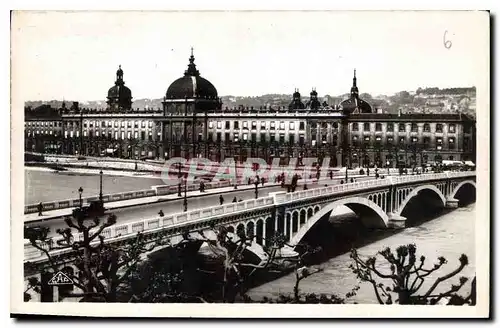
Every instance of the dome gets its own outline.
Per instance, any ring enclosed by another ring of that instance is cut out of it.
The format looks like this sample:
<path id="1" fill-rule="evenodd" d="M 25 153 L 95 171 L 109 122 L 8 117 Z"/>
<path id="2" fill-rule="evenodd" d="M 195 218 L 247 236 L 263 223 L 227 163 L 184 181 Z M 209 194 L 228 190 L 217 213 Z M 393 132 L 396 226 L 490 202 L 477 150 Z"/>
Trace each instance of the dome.
<path id="1" fill-rule="evenodd" d="M 167 90 L 166 95 L 166 99 L 176 99 L 193 98 L 202 99 L 219 100 L 217 91 L 213 84 L 206 79 L 201 77 L 194 63 L 194 57 L 192 52 L 189 62 L 188 69 L 184 72 L 184 76 L 174 81 Z"/>
<path id="2" fill-rule="evenodd" d="M 211 82 L 199 76 L 191 76 L 187 75 L 174 81 L 169 87 L 166 93 L 166 99 L 176 99 L 193 98 L 210 99 L 217 100 L 218 98 L 217 90 L 216 89 Z"/>
<path id="3" fill-rule="evenodd" d="M 108 90 L 108 94 L 107 98 L 110 99 L 116 98 L 121 99 L 125 99 L 132 98 L 131 90 L 127 87 L 125 86 L 115 85 Z"/>
<path id="4" fill-rule="evenodd" d="M 292 97 L 293 97 L 292 101 L 289 105 L 289 110 L 298 109 L 304 109 L 305 107 L 305 106 L 301 101 L 301 96 L 298 89 L 295 89 L 295 90 Z"/>
<path id="5" fill-rule="evenodd" d="M 356 70 L 354 70 L 353 85 L 351 89 L 350 98 L 345 100 L 340 103 L 340 105 L 344 114 L 351 114 L 355 112 L 358 113 L 372 113 L 372 108 L 370 104 L 363 100 L 359 98 L 359 90 L 357 86 Z"/>
<path id="6" fill-rule="evenodd" d="M 352 97 L 350 98 L 345 100 L 340 103 L 340 107 L 341 106 L 344 113 L 349 114 L 353 113 L 356 109 L 358 109 L 358 113 L 372 113 L 372 108 L 370 104 L 369 104 L 365 101 L 356 97 Z"/>
<path id="7" fill-rule="evenodd" d="M 318 94 L 315 88 L 314 87 L 310 94 L 310 99 L 307 103 L 306 106 L 307 108 L 315 110 L 320 108 L 321 107 L 321 103 L 318 101 L 317 96 Z"/>
<path id="8" fill-rule="evenodd" d="M 123 78 L 123 70 L 121 69 L 121 65 L 119 65 L 119 68 L 116 73 L 116 78 L 115 85 L 111 87 L 108 91 L 107 97 L 108 101 L 107 102 L 110 108 L 117 109 L 121 108 L 124 109 L 130 109 L 132 102 L 132 93 L 130 89 L 126 87 Z"/>

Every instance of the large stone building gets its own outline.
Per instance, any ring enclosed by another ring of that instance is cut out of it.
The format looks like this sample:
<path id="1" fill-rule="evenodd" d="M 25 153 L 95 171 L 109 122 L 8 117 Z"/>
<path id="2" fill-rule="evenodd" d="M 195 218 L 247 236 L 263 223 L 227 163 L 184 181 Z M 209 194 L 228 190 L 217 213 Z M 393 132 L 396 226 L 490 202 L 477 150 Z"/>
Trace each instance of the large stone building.
<path id="1" fill-rule="evenodd" d="M 311 90 L 309 102 L 303 103 L 298 88 L 294 92 L 292 101 L 288 107 L 246 107 L 232 108 L 224 107 L 216 89 L 208 80 L 199 75 L 192 52 L 188 67 L 183 76 L 173 82 L 167 89 L 162 101 L 163 109 L 132 109 L 132 91 L 125 86 L 122 67 L 117 70 L 115 85 L 109 89 L 106 108 L 101 110 L 81 108 L 76 102 L 68 109 L 65 104 L 59 109 L 43 106 L 35 109 L 25 108 L 25 147 L 27 151 L 100 156 L 110 156 L 139 159 L 149 158 L 164 159 L 175 157 L 203 157 L 218 161 L 232 156 L 238 162 L 250 157 L 260 157 L 269 162 L 278 157 L 283 165 L 293 158 L 317 157 L 320 161 L 325 157 L 331 157 L 331 166 L 391 166 L 404 165 L 409 166 L 444 160 L 475 160 L 475 120 L 465 114 L 389 114 L 373 109 L 371 104 L 360 98 L 355 71 L 349 98 L 336 105 L 321 102 L 315 89 Z"/>

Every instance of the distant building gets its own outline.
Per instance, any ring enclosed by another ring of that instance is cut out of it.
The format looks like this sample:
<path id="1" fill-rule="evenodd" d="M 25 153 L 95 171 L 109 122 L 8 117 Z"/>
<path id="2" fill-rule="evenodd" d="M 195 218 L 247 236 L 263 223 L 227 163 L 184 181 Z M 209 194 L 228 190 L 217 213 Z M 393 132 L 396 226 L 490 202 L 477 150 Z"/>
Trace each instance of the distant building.
<path id="1" fill-rule="evenodd" d="M 322 103 L 315 89 L 310 92 L 310 97 L 305 102 L 296 88 L 289 106 L 273 105 L 256 108 L 244 106 L 229 108 L 224 106 L 213 84 L 201 76 L 194 63 L 195 59 L 192 52 L 187 70 L 169 86 L 163 98 L 163 109 L 132 110 L 132 91 L 125 86 L 122 67 L 117 70 L 115 85 L 108 90 L 106 110 L 96 110 L 83 108 L 77 103 L 67 109 L 65 103 L 58 109 L 44 107 L 33 109 L 25 108 L 25 150 L 37 152 L 105 156 L 139 159 L 150 158 L 166 159 L 174 157 L 204 157 L 219 161 L 229 157 L 241 162 L 250 157 L 260 157 L 269 162 L 278 157 L 283 165 L 293 158 L 316 157 L 320 160 L 330 156 L 332 166 L 374 166 L 420 165 L 431 161 L 452 160 L 475 160 L 476 139 L 475 120 L 470 116 L 454 112 L 449 114 L 402 113 L 396 114 L 385 113 L 381 107 L 372 105 L 359 97 L 356 72 L 348 99 L 325 98 Z M 427 99 L 428 107 L 440 106 L 444 99 Z"/>

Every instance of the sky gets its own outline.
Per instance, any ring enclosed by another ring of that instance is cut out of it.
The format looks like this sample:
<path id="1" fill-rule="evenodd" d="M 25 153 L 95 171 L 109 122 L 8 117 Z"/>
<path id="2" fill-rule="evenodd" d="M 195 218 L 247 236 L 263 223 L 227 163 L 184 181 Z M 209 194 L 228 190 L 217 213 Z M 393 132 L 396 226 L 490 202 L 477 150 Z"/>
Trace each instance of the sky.
<path id="1" fill-rule="evenodd" d="M 320 96 L 328 94 L 334 96 L 350 92 L 353 70 L 357 70 L 358 86 L 361 93 L 390 95 L 403 90 L 415 90 L 419 87 L 476 87 L 488 72 L 480 72 L 489 57 L 488 15 L 480 12 L 218 12 L 137 12 L 14 12 L 12 19 L 11 46 L 12 89 L 24 100 L 105 100 L 108 90 L 114 83 L 118 65 L 122 65 L 126 85 L 130 88 L 135 99 L 163 97 L 170 83 L 182 76 L 187 66 L 191 47 L 194 48 L 195 63 L 202 76 L 212 82 L 220 95 L 255 96 L 271 93 L 291 94 L 297 87 L 305 96 L 315 87 Z"/>

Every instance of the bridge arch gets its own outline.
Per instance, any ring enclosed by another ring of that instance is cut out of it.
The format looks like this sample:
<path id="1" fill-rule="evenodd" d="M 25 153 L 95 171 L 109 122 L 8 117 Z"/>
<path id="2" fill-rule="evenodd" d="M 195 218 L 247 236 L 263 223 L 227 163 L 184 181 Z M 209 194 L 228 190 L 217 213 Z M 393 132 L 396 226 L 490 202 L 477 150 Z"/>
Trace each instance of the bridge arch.
<path id="1" fill-rule="evenodd" d="M 476 182 L 475 182 L 472 180 L 467 180 L 459 183 L 453 190 L 450 194 L 450 197 L 453 198 L 455 197 L 458 192 L 462 187 L 462 186 L 467 185 L 467 184 L 473 186 L 475 189 L 476 187 Z"/>
<path id="2" fill-rule="evenodd" d="M 396 213 L 397 215 L 401 215 L 406 206 L 413 197 L 417 196 L 420 192 L 424 190 L 428 190 L 432 191 L 438 196 L 442 203 L 443 208 L 446 204 L 446 198 L 443 194 L 440 189 L 433 185 L 425 185 L 417 187 L 410 192 L 406 189 L 406 195 L 403 201 L 400 205 L 399 203 L 398 209 Z"/>
<path id="3" fill-rule="evenodd" d="M 248 222 L 246 228 L 246 236 L 251 237 L 249 236 L 255 237 L 254 228 L 255 230 L 255 224 L 252 220 Z"/>
<path id="4" fill-rule="evenodd" d="M 294 245 L 298 244 L 312 227 L 326 215 L 328 215 L 336 208 L 340 206 L 345 206 L 361 217 L 362 220 L 365 225 L 371 227 L 379 227 L 386 228 L 388 225 L 389 219 L 386 213 L 372 201 L 364 197 L 351 197 L 349 198 L 341 199 L 328 204 L 318 211 L 316 211 L 314 215 L 308 219 L 305 223 L 291 239 L 290 243 Z"/>

